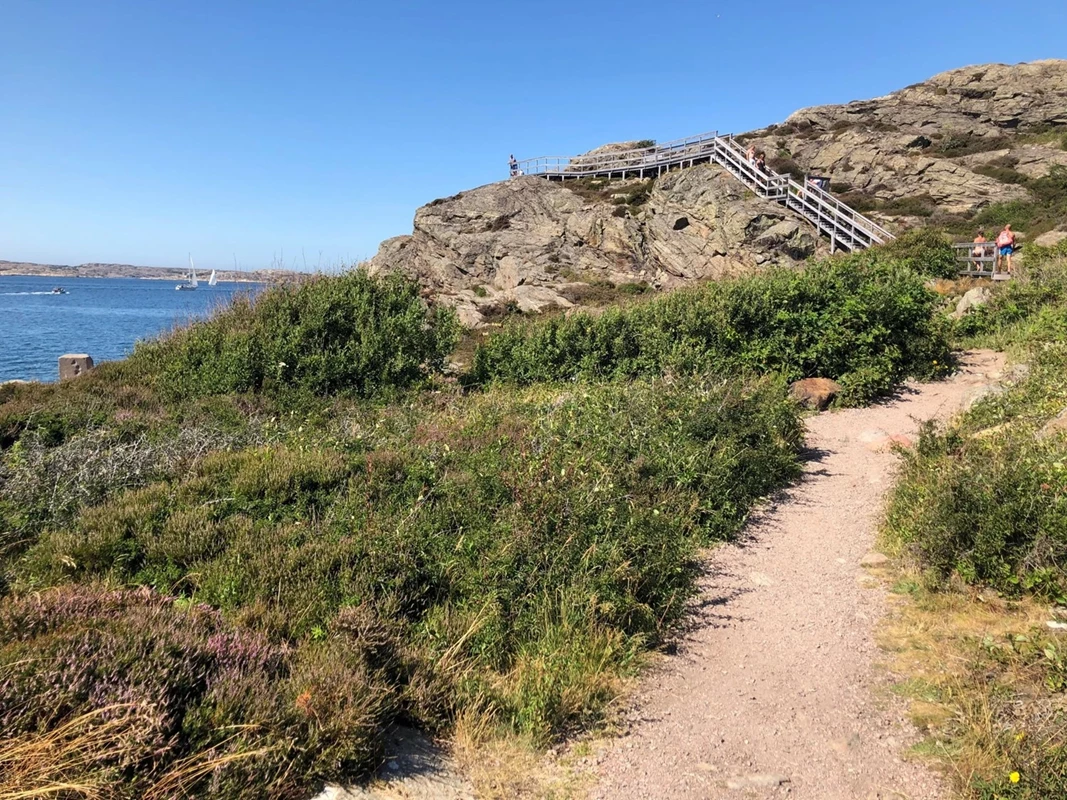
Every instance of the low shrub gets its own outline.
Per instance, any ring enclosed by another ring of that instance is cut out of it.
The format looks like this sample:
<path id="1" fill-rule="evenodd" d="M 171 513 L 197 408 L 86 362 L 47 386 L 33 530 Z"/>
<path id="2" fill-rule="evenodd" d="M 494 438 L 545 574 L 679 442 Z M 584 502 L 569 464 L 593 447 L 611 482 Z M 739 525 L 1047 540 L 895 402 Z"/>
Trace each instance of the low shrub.
<path id="1" fill-rule="evenodd" d="M 428 308 L 419 295 L 418 285 L 399 277 L 372 278 L 358 268 L 339 276 L 319 276 L 297 284 L 276 287 L 253 298 L 237 298 L 232 305 L 208 320 L 194 324 L 157 341 L 138 346 L 130 360 L 158 373 L 158 385 L 168 397 L 176 399 L 243 392 L 260 392 L 275 396 L 351 394 L 365 398 L 416 384 L 441 367 L 458 339 L 458 324 L 453 311 L 437 307 Z"/>
<path id="2" fill-rule="evenodd" d="M 1025 184 L 1033 199 L 994 203 L 981 210 L 973 220 L 976 225 L 995 229 L 1009 223 L 1017 230 L 1026 231 L 1031 237 L 1056 228 L 1067 228 L 1067 168 L 1062 165 L 1053 165 L 1048 174 L 1040 178 L 1030 179 Z"/>
<path id="3" fill-rule="evenodd" d="M 885 214 L 892 216 L 906 216 L 929 217 L 936 211 L 936 203 L 929 194 L 905 197 L 879 203 L 878 210 Z"/>
<path id="4" fill-rule="evenodd" d="M 1067 560 L 1067 474 L 1063 469 L 1067 451 L 1062 440 L 1035 441 L 1033 428 L 1021 426 L 1018 433 L 979 437 L 963 437 L 956 431 L 925 431 L 914 454 L 906 454 L 904 472 L 889 509 L 887 526 L 895 545 L 908 549 L 941 582 L 954 575 L 967 582 L 985 584 L 1010 593 L 1030 591 L 1061 600 L 1067 597 L 1067 579 L 1061 567 Z"/>
<path id="5" fill-rule="evenodd" d="M 981 332 L 1001 345 L 1011 344 L 1030 364 L 1028 377 L 1010 390 L 983 400 L 954 425 L 943 431 L 925 430 L 914 453 L 906 455 L 904 473 L 890 503 L 886 526 L 887 542 L 911 554 L 939 586 L 948 578 L 992 586 L 1009 593 L 1031 592 L 1062 601 L 1067 597 L 1067 438 L 1055 428 L 1044 430 L 1050 419 L 1067 412 L 1067 304 L 1063 288 L 1067 287 L 1067 262 L 1050 255 L 1044 263 L 1035 253 L 1029 263 L 1030 276 L 1001 288 L 987 305 L 964 317 L 958 328 L 971 335 Z"/>
<path id="6" fill-rule="evenodd" d="M 673 379 L 573 389 L 503 389 L 452 399 L 384 408 L 293 434 L 289 444 L 210 455 L 173 478 L 120 494 L 83 512 L 72 524 L 44 532 L 26 557 L 10 565 L 13 589 L 20 598 L 49 585 L 106 581 L 176 595 L 185 603 L 206 603 L 273 642 L 292 642 L 294 665 L 332 639 L 331 631 L 359 610 L 352 626 L 384 632 L 398 655 L 366 680 L 387 682 L 375 709 L 393 705 L 409 719 L 431 729 L 450 725 L 459 713 L 484 713 L 491 723 L 544 741 L 573 723 L 595 716 L 643 650 L 661 640 L 681 614 L 694 586 L 696 547 L 735 535 L 755 501 L 797 475 L 801 424 L 779 381 L 765 380 L 746 385 L 699 379 Z M 306 742 L 307 758 L 324 759 L 321 749 L 342 745 L 342 739 Z M 335 712 L 326 708 L 320 715 L 324 725 Z M 175 650 L 196 652 L 194 641 Z"/>
<path id="7" fill-rule="evenodd" d="M 1013 280 L 996 289 L 987 303 L 969 313 L 954 323 L 954 333 L 966 344 L 972 343 L 975 337 L 987 337 L 995 345 L 1002 348 L 1010 344 L 1054 341 L 1062 335 L 1063 316 L 1062 307 L 1067 296 L 1067 239 L 1054 248 L 1043 248 L 1033 245 L 1026 246 L 1024 266 L 1017 270 Z"/>
<path id="8" fill-rule="evenodd" d="M 117 591 L 88 586 L 63 588 L 0 602 L 0 755 L 21 748 L 20 769 L 33 771 L 37 784 L 11 787 L 18 793 L 43 789 L 40 782 L 60 779 L 69 786 L 105 784 L 107 796 L 129 798 L 145 796 L 303 797 L 322 784 L 373 768 L 380 757 L 378 729 L 388 708 L 389 694 L 378 689 L 374 672 L 357 643 L 297 652 L 258 633 L 228 624 L 217 611 L 143 590 Z M 37 766 L 24 761 L 41 738 L 73 727 L 80 737 L 81 752 L 72 759 L 65 734 L 36 756 L 47 761 Z M 101 729 L 96 738 L 80 730 L 79 721 L 89 718 Z"/>
<path id="9" fill-rule="evenodd" d="M 947 131 L 934 150 L 936 155 L 953 158 L 984 152 L 1002 149 L 1010 146 L 1011 140 L 1002 135 L 985 136 L 969 131 Z"/>
<path id="10" fill-rule="evenodd" d="M 958 272 L 956 253 L 948 239 L 936 229 L 928 228 L 918 228 L 902 234 L 884 246 L 883 251 L 887 254 L 921 275 L 938 278 L 955 278 Z"/>
<path id="11" fill-rule="evenodd" d="M 468 382 L 510 381 L 522 384 L 578 379 L 618 379 L 666 373 L 780 373 L 790 380 L 813 375 L 843 380 L 853 403 L 888 390 L 906 374 L 929 376 L 944 368 L 948 355 L 943 328 L 931 315 L 937 301 L 910 264 L 902 264 L 883 254 L 866 254 L 812 265 L 802 271 L 782 269 L 747 278 L 710 284 L 595 316 L 581 314 L 513 325 L 491 336 L 477 348 Z"/>

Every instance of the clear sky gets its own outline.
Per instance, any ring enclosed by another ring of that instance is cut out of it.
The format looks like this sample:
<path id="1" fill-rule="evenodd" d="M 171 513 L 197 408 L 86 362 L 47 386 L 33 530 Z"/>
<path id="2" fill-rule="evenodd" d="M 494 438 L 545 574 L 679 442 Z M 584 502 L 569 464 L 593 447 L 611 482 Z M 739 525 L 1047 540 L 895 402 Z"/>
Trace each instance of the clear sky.
<path id="1" fill-rule="evenodd" d="M 569 155 L 610 141 L 647 138 L 666 140 L 714 129 L 737 132 L 777 122 L 799 107 L 874 97 L 965 64 L 1067 57 L 1067 0 L 842 2 L 766 0 L 757 4 L 680 0 L 546 0 L 503 3 L 480 0 L 326 0 L 234 2 L 217 0 L 0 0 L 0 259 L 57 263 L 110 262 L 182 266 L 190 250 L 202 267 L 243 266 L 332 267 L 372 256 L 383 238 L 410 232 L 413 212 L 420 204 L 505 177 L 508 156 Z"/>

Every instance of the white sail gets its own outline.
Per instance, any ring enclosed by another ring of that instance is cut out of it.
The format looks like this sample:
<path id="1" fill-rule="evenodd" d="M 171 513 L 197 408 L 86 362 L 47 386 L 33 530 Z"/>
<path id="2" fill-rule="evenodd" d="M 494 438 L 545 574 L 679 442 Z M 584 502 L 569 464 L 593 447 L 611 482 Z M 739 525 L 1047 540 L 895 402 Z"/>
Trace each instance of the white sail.
<path id="1" fill-rule="evenodd" d="M 190 266 L 189 280 L 188 283 L 192 288 L 196 288 L 198 284 L 193 260 L 190 254 L 189 258 Z"/>
<path id="2" fill-rule="evenodd" d="M 211 272 L 208 282 L 208 286 L 212 287 L 216 286 L 217 282 L 217 278 L 216 271 L 213 269 Z"/>

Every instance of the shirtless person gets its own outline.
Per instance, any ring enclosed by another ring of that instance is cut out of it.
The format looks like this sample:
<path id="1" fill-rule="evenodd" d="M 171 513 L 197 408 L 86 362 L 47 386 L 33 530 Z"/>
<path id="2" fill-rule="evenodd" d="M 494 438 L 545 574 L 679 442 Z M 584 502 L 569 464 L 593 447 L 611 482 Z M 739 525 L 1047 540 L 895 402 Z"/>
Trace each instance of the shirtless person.
<path id="1" fill-rule="evenodd" d="M 976 245 L 983 245 L 981 246 L 975 246 L 972 250 L 972 256 L 977 260 L 990 255 L 990 248 L 985 244 L 989 241 L 985 238 L 984 231 L 979 230 L 973 241 Z M 972 263 L 977 270 L 984 270 L 986 262 L 978 260 Z"/>

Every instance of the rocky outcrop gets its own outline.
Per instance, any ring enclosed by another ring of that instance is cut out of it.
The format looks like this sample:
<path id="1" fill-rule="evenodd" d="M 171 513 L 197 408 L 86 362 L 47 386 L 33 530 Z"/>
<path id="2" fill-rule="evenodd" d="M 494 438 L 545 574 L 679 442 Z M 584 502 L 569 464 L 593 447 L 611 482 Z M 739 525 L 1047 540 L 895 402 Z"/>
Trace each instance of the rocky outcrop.
<path id="1" fill-rule="evenodd" d="M 783 123 L 755 132 L 748 137 L 783 166 L 830 177 L 836 192 L 852 194 L 854 200 L 890 202 L 910 199 L 928 209 L 955 214 L 969 213 L 989 203 L 1022 198 L 1028 193 L 1022 186 L 998 178 L 996 170 L 1011 170 L 1031 178 L 1043 176 L 1053 164 L 1067 165 L 1067 155 L 1056 132 L 1067 132 L 1067 60 L 1049 60 L 1011 66 L 995 64 L 957 69 L 880 98 L 839 105 L 813 107 L 796 112 Z"/>
<path id="2" fill-rule="evenodd" d="M 564 185 L 529 176 L 489 185 L 430 203 L 416 212 L 413 234 L 387 240 L 367 266 L 372 272 L 399 271 L 416 279 L 441 300 L 457 307 L 466 325 L 479 326 L 507 307 L 527 311 L 568 306 L 635 286 L 665 288 L 808 258 L 820 245 L 813 229 L 777 204 L 757 198 L 716 166 L 706 164 L 670 173 L 650 182 L 567 181 Z M 786 121 L 743 137 L 768 153 L 768 163 L 779 171 L 829 176 L 832 191 L 891 227 L 914 223 L 912 216 L 938 214 L 967 216 L 988 203 L 1028 197 L 1021 179 L 1043 177 L 1053 165 L 1067 165 L 1067 61 L 1045 61 L 1013 66 L 991 65 L 954 70 L 878 99 L 799 110 Z M 583 157 L 592 159 L 636 147 L 636 141 L 598 147 Z"/>
<path id="3" fill-rule="evenodd" d="M 569 306 L 588 297 L 591 288 L 636 285 L 663 288 L 735 274 L 772 263 L 793 263 L 816 252 L 816 235 L 776 203 L 758 198 L 715 165 L 703 165 L 665 175 L 653 183 L 589 181 L 562 184 L 528 176 L 481 187 L 422 207 L 416 213 L 413 234 L 386 241 L 368 267 L 372 272 L 399 271 L 417 280 L 442 300 L 457 307 L 466 325 L 480 326 L 505 304 L 527 311 Z"/>

